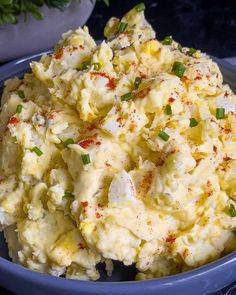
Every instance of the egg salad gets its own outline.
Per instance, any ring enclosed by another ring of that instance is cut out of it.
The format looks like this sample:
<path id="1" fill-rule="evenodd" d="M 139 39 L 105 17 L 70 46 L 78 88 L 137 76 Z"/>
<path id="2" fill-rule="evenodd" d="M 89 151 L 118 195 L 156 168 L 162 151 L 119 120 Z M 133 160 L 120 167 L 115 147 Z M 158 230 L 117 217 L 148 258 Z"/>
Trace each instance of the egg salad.
<path id="1" fill-rule="evenodd" d="M 97 46 L 86 27 L 64 33 L 52 54 L 42 56 L 41 60 L 30 64 L 32 72 L 25 74 L 23 79 L 15 78 L 6 81 L 2 97 L 0 125 L 0 226 L 4 233 L 12 260 L 32 270 L 73 279 L 88 280 L 99 280 L 98 263 L 105 263 L 108 276 L 113 272 L 113 261 L 119 261 L 126 265 L 134 264 L 138 270 L 137 281 L 162 277 L 192 269 L 214 260 L 236 249 L 236 238 L 234 234 L 236 223 L 236 98 L 229 86 L 224 84 L 219 67 L 205 54 L 192 48 L 183 47 L 169 36 L 160 41 L 144 16 L 144 6 L 142 2 L 119 19 L 113 17 L 108 22 L 104 31 L 106 39 Z"/>

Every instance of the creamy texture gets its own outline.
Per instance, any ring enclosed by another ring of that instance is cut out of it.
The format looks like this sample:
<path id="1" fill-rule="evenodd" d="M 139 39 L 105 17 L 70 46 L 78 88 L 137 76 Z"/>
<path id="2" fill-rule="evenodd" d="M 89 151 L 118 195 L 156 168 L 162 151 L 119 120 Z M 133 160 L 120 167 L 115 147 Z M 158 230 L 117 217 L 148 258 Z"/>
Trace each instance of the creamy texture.
<path id="1" fill-rule="evenodd" d="M 177 273 L 200 266 L 236 249 L 234 208 L 236 197 L 236 119 L 235 114 L 236 98 L 229 87 L 223 84 L 222 77 L 217 65 L 206 54 L 196 51 L 191 55 L 188 48 L 182 48 L 174 41 L 166 45 L 156 39 L 155 33 L 145 19 L 143 12 L 138 12 L 135 7 L 120 20 L 111 17 L 105 29 L 106 40 L 96 46 L 86 27 L 65 33 L 52 54 L 43 56 L 40 61 L 31 63 L 32 73 L 26 74 L 22 80 L 16 78 L 6 81 L 0 117 L 0 223 L 8 243 L 10 254 L 13 260 L 31 269 L 58 276 L 64 275 L 68 278 L 96 280 L 100 277 L 95 265 L 105 261 L 109 275 L 112 270 L 112 260 L 119 260 L 126 265 L 135 264 L 139 272 L 136 279 L 150 279 Z M 182 76 L 172 70 L 174 62 L 179 62 L 186 68 Z M 119 31 L 119 22 L 128 23 L 123 33 Z M 220 120 L 216 109 L 224 110 L 225 116 Z M 192 126 L 193 118 L 196 126 Z"/>

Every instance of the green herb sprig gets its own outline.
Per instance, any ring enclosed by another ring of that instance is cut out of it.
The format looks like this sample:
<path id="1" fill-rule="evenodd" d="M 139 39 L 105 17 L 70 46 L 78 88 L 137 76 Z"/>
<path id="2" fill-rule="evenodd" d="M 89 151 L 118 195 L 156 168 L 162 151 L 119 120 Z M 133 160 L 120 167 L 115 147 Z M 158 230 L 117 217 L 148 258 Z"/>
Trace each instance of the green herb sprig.
<path id="1" fill-rule="evenodd" d="M 42 13 L 41 11 L 41 7 L 46 6 L 49 8 L 56 8 L 60 10 L 64 10 L 65 9 L 71 4 L 72 0 L 0 0 L 0 25 L 3 24 L 16 24 L 18 21 L 18 17 L 23 14 L 25 18 L 25 22 L 26 21 L 28 16 L 30 15 L 37 20 L 41 20 L 44 18 Z M 104 2 L 108 7 L 109 4 L 109 0 L 99 0 Z"/>

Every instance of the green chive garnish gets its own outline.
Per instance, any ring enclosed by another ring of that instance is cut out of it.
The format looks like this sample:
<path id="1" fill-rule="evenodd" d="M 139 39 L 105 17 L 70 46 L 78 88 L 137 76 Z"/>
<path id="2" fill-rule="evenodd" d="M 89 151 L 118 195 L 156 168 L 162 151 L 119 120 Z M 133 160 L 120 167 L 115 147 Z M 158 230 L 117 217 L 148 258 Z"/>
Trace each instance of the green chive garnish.
<path id="1" fill-rule="evenodd" d="M 99 71 L 101 68 L 101 64 L 99 63 L 95 63 L 93 64 L 94 68 L 95 71 Z"/>
<path id="2" fill-rule="evenodd" d="M 160 133 L 158 135 L 161 139 L 167 142 L 169 140 L 170 136 L 166 133 L 164 131 L 160 131 Z"/>
<path id="3" fill-rule="evenodd" d="M 24 99 L 25 97 L 24 91 L 20 90 L 18 90 L 17 93 L 21 99 Z"/>
<path id="4" fill-rule="evenodd" d="M 179 43 L 177 47 L 180 52 L 182 52 L 182 47 Z"/>
<path id="5" fill-rule="evenodd" d="M 75 143 L 73 139 L 72 138 L 68 138 L 64 143 L 64 147 L 68 147 L 68 145 L 73 144 Z"/>
<path id="6" fill-rule="evenodd" d="M 163 39 L 162 44 L 165 45 L 171 45 L 173 41 L 173 40 L 172 36 L 167 36 Z"/>
<path id="7" fill-rule="evenodd" d="M 118 29 L 119 32 L 122 33 L 125 31 L 128 25 L 128 23 L 121 22 Z"/>
<path id="8" fill-rule="evenodd" d="M 170 104 L 167 104 L 165 108 L 165 111 L 166 115 L 172 115 L 172 109 Z"/>
<path id="9" fill-rule="evenodd" d="M 134 82 L 134 86 L 136 90 L 137 89 L 141 83 L 142 81 L 143 80 L 139 77 L 136 77 Z"/>
<path id="10" fill-rule="evenodd" d="M 90 159 L 90 155 L 88 154 L 84 154 L 86 155 L 81 155 L 82 161 L 84 165 L 86 165 L 90 163 L 91 162 Z"/>
<path id="11" fill-rule="evenodd" d="M 137 12 L 141 12 L 145 10 L 145 5 L 143 2 L 135 6 L 135 8 Z"/>
<path id="12" fill-rule="evenodd" d="M 235 217 L 236 215 L 236 210 L 234 204 L 230 204 L 230 206 L 228 210 L 228 212 L 231 217 Z"/>
<path id="13" fill-rule="evenodd" d="M 82 70 L 84 70 L 89 69 L 91 65 L 90 66 L 90 62 L 86 61 L 82 63 Z"/>
<path id="14" fill-rule="evenodd" d="M 72 193 L 67 191 L 66 190 L 63 197 L 68 198 L 73 198 L 76 196 Z"/>
<path id="15" fill-rule="evenodd" d="M 188 55 L 192 56 L 195 52 L 196 53 L 197 50 L 194 48 L 190 48 L 188 52 L 187 51 Z"/>
<path id="16" fill-rule="evenodd" d="M 35 147 L 31 149 L 31 152 L 33 152 L 39 156 L 39 157 L 44 153 L 37 147 Z"/>
<path id="17" fill-rule="evenodd" d="M 216 111 L 216 118 L 219 119 L 224 119 L 225 117 L 225 109 L 223 108 L 217 108 Z"/>
<path id="18" fill-rule="evenodd" d="M 21 113 L 22 111 L 23 106 L 20 104 L 18 105 L 17 105 L 16 109 L 16 113 Z"/>
<path id="19" fill-rule="evenodd" d="M 121 96 L 121 101 L 126 101 L 130 100 L 132 96 L 130 91 L 129 93 L 127 93 Z"/>
<path id="20" fill-rule="evenodd" d="M 182 78 L 186 69 L 184 65 L 180 62 L 177 62 L 177 61 L 173 64 L 172 71 L 173 73 L 180 78 Z"/>
<path id="21" fill-rule="evenodd" d="M 198 125 L 198 123 L 196 119 L 194 118 L 190 118 L 190 122 L 189 126 L 192 128 Z"/>

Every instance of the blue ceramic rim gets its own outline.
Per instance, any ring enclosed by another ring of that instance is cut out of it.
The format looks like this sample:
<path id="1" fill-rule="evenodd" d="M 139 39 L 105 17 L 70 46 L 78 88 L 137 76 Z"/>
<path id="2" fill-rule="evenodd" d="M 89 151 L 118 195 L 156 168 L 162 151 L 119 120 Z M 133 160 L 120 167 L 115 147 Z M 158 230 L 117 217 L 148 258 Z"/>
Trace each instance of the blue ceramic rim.
<path id="1" fill-rule="evenodd" d="M 190 280 L 194 277 L 199 277 L 214 273 L 216 271 L 220 268 L 225 270 L 233 264 L 236 263 L 236 252 L 233 252 L 217 260 L 202 266 L 189 271 L 157 279 L 153 279 L 145 281 L 135 281 L 113 282 L 106 282 L 73 280 L 52 276 L 34 271 L 33 271 L 0 257 L 0 270 L 13 276 L 39 284 L 53 287 L 55 284 L 62 289 L 78 290 L 78 286 L 82 287 L 84 291 L 94 291 L 94 287 L 101 288 L 110 286 L 122 289 L 127 286 L 134 287 L 140 286 L 146 288 L 153 286 L 153 282 L 156 285 L 166 286 L 179 283 Z M 50 50 L 45 52 L 36 54 L 10 62 L 0 67 L 0 88 L 5 80 L 24 72 L 29 68 L 28 65 L 30 61 L 37 60 L 44 54 L 52 53 Z M 225 61 L 215 58 L 214 59 L 217 63 L 228 71 L 236 73 L 236 67 Z"/>
<path id="2" fill-rule="evenodd" d="M 133 281 L 111 282 L 89 281 L 76 280 L 57 277 L 42 273 L 30 270 L 20 265 L 14 263 L 3 258 L 0 258 L 0 271 L 2 270 L 4 272 L 21 279 L 36 282 L 37 284 L 51 286 L 52 288 L 56 284 L 59 288 L 74 289 L 78 290 L 78 286 L 82 287 L 84 291 L 90 291 L 94 290 L 95 285 L 97 288 L 112 287 L 121 288 L 129 286 L 130 287 L 136 287 L 138 286 L 146 288 L 153 286 L 154 282 L 156 286 L 158 285 L 163 287 L 174 284 L 178 287 L 178 283 L 185 281 L 191 280 L 195 277 L 200 277 L 204 278 L 206 276 L 214 273 L 218 270 L 223 269 L 227 270 L 232 264 L 236 263 L 236 252 L 233 252 L 215 261 L 202 266 L 192 270 L 170 276 L 167 276 L 162 278 L 146 280 L 147 281 Z"/>

